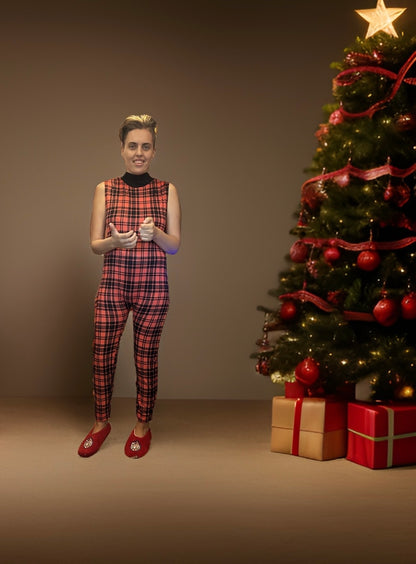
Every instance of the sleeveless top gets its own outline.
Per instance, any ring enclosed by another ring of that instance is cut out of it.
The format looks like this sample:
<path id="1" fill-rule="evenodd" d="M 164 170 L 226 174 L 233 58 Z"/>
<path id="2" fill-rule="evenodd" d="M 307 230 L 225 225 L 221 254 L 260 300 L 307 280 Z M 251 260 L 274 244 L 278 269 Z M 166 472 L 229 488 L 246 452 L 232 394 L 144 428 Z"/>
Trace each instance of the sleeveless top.
<path id="1" fill-rule="evenodd" d="M 158 294 L 167 292 L 166 252 L 153 241 L 142 242 L 139 236 L 136 247 L 132 249 L 114 249 L 104 255 L 103 275 L 101 280 L 100 287 L 122 292 L 128 302 L 137 301 L 139 291 L 141 299 L 145 296 L 150 299 Z M 105 219 L 106 223 L 105 238 L 111 235 L 109 223 L 113 223 L 117 230 L 122 233 L 132 230 L 138 232 L 141 225 L 146 217 L 152 217 L 156 227 L 166 232 L 167 220 L 167 210 L 169 183 L 152 178 L 147 174 L 138 176 L 138 184 L 142 184 L 141 180 L 147 182 L 143 185 L 132 186 L 127 183 L 133 175 L 127 174 L 122 177 L 113 178 L 105 182 Z"/>

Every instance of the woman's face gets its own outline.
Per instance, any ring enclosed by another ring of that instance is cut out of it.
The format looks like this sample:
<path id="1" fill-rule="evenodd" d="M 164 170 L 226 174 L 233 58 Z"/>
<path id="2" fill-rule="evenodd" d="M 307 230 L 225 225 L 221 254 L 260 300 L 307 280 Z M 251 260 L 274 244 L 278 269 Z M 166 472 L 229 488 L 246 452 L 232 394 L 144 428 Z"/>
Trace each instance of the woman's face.
<path id="1" fill-rule="evenodd" d="M 152 160 L 155 154 L 152 135 L 151 131 L 147 129 L 134 129 L 129 132 L 121 149 L 121 155 L 125 164 L 126 171 L 133 174 L 142 174 L 148 171 Z"/>

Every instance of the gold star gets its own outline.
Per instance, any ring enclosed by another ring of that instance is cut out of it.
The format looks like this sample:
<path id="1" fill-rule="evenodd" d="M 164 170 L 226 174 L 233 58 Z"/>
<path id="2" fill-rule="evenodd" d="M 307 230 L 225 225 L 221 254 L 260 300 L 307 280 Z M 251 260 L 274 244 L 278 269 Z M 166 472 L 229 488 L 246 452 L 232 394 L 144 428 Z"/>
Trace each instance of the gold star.
<path id="1" fill-rule="evenodd" d="M 374 35 L 379 31 L 383 31 L 388 34 L 398 38 L 398 36 L 393 26 L 393 21 L 397 19 L 407 8 L 386 8 L 383 0 L 377 0 L 377 5 L 375 9 L 355 10 L 355 11 L 370 24 L 366 35 L 366 39 Z"/>

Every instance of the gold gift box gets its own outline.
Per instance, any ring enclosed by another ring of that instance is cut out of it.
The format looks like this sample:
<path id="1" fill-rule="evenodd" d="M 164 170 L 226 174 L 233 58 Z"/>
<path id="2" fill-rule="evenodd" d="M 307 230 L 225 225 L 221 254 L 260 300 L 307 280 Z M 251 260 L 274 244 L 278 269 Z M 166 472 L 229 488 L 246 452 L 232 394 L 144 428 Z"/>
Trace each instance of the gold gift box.
<path id="1" fill-rule="evenodd" d="M 324 398 L 289 398 L 277 396 L 273 398 L 272 409 L 271 451 L 276 452 L 296 455 L 317 460 L 327 460 L 346 456 L 347 450 L 347 401 Z"/>

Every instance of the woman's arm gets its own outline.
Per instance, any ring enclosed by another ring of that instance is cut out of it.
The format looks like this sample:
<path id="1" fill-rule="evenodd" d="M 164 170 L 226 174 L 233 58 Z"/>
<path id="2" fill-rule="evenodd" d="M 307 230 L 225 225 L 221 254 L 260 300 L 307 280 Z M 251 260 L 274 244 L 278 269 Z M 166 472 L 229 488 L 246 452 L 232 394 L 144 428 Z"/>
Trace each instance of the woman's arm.
<path id="1" fill-rule="evenodd" d="M 112 236 L 105 238 L 105 184 L 101 183 L 96 187 L 93 204 L 90 227 L 90 246 L 94 253 L 99 254 L 104 254 L 116 248 L 123 248 L 130 249 L 136 246 L 138 238 L 136 233 L 132 230 L 126 233 L 119 233 L 112 223 L 109 224 Z"/>
<path id="2" fill-rule="evenodd" d="M 155 226 L 152 217 L 146 218 L 139 229 L 140 237 L 142 241 L 149 241 L 153 240 L 156 244 L 169 254 L 174 254 L 179 250 L 181 239 L 181 211 L 179 199 L 177 191 L 174 185 L 169 184 L 167 215 L 167 224 L 166 233 Z"/>

